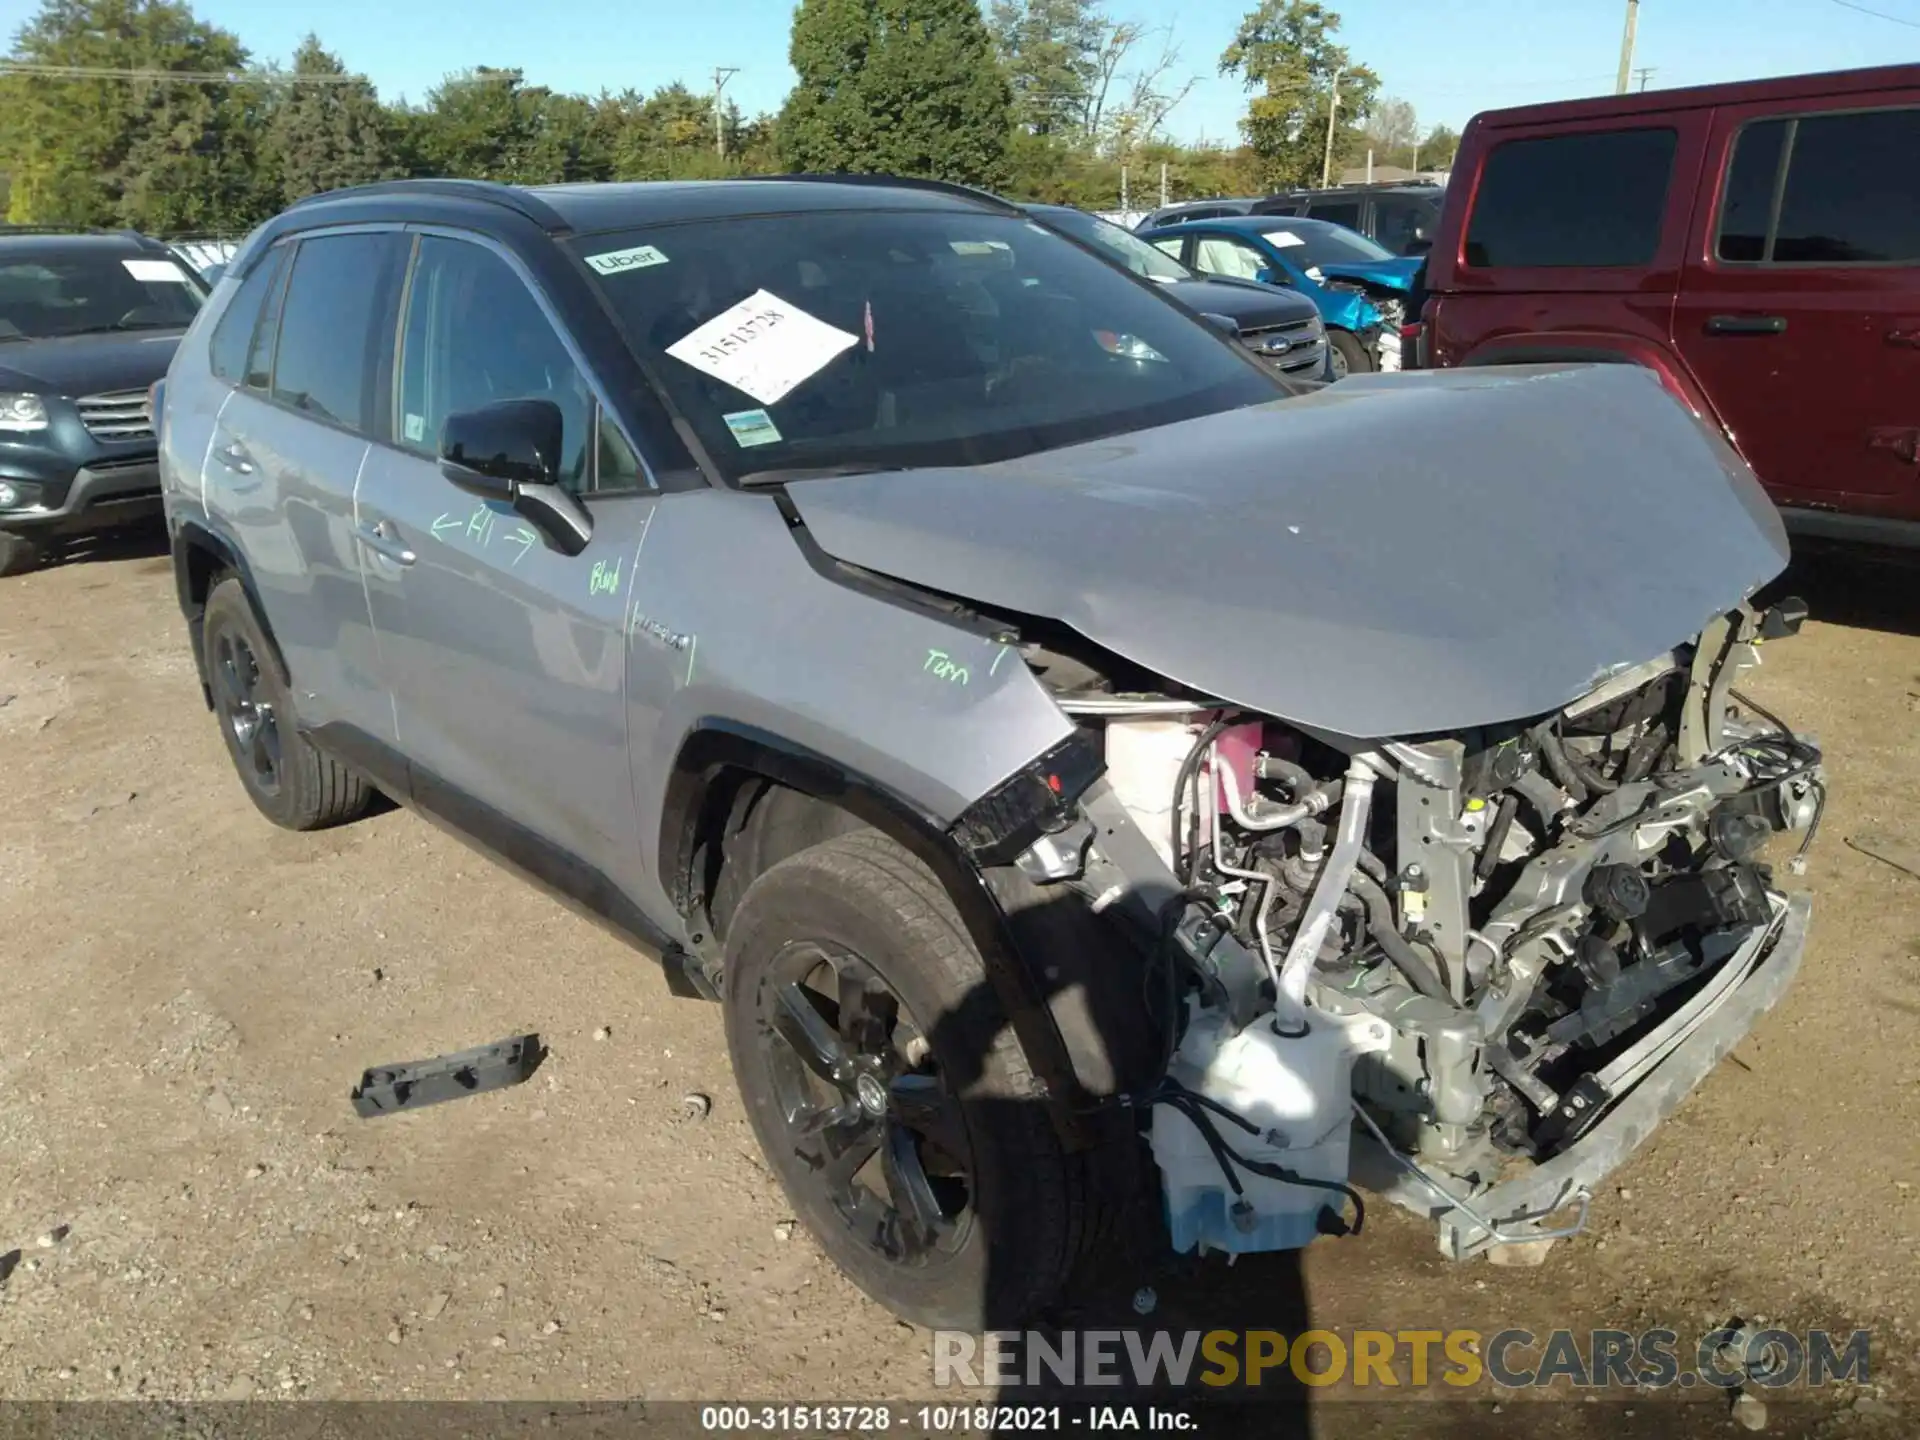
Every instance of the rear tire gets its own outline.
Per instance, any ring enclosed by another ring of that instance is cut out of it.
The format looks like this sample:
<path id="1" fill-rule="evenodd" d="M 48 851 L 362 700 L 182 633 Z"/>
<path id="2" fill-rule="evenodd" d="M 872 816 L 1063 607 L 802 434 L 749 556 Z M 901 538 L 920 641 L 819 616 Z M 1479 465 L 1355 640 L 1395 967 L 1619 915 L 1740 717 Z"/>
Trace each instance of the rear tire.
<path id="1" fill-rule="evenodd" d="M 1368 374 L 1375 369 L 1371 354 L 1355 335 L 1348 331 L 1335 329 L 1327 331 L 1332 353 L 1333 377 L 1336 381 L 1350 374 Z"/>
<path id="2" fill-rule="evenodd" d="M 215 711 L 231 758 L 250 799 L 266 818 L 282 828 L 298 831 L 315 830 L 351 821 L 365 813 L 375 793 L 366 781 L 312 745 L 298 731 L 290 690 L 280 679 L 270 647 L 241 580 L 231 574 L 213 585 L 202 615 L 203 650 Z"/>
<path id="3" fill-rule="evenodd" d="M 1057 1296 L 1091 1233 L 1095 1200 L 1088 1157 L 1066 1154 L 968 933 L 936 876 L 901 846 L 876 830 L 827 839 L 775 865 L 748 888 L 729 927 L 724 982 L 725 1022 L 732 1061 L 749 1120 L 792 1205 L 833 1261 L 865 1292 L 899 1317 L 931 1328 L 1016 1326 Z"/>
<path id="4" fill-rule="evenodd" d="M 39 541 L 15 532 L 0 530 L 0 577 L 8 577 L 25 573 L 37 567 L 43 558 L 44 550 Z"/>

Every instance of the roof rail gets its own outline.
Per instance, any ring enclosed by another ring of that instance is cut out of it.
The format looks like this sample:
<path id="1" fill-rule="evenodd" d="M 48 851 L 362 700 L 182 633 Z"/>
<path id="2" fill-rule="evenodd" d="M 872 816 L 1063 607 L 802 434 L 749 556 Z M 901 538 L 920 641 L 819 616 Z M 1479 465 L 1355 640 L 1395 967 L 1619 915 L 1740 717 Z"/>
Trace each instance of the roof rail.
<path id="1" fill-rule="evenodd" d="M 988 190 L 952 182 L 879 173 L 849 172 L 803 172 L 788 174 L 774 174 L 737 177 L 746 180 L 789 181 L 854 185 L 921 190 L 971 200 L 999 210 L 1020 213 L 1015 203 Z"/>
<path id="2" fill-rule="evenodd" d="M 320 192 L 297 201 L 289 209 L 296 209 L 324 202 L 390 195 L 440 195 L 492 204 L 514 211 L 552 233 L 571 228 L 557 211 L 525 189 L 497 182 L 462 178 L 423 177 L 375 182 Z"/>

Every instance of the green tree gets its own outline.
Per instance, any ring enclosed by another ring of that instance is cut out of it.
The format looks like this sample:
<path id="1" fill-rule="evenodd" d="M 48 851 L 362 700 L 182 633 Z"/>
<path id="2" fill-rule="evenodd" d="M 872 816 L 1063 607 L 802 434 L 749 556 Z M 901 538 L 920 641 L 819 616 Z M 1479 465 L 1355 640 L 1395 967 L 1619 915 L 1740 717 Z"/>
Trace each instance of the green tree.
<path id="1" fill-rule="evenodd" d="M 1031 134 L 1070 136 L 1085 129 L 1099 76 L 1099 52 L 1108 28 L 1096 0 L 993 0 L 989 26 L 1012 90 L 1014 123 Z"/>
<path id="2" fill-rule="evenodd" d="M 1430 128 L 1420 142 L 1417 155 L 1422 169 L 1450 169 L 1460 143 L 1460 135 L 1450 127 L 1443 124 L 1437 124 Z"/>
<path id="3" fill-rule="evenodd" d="M 1373 70 L 1353 62 L 1347 51 L 1332 40 L 1340 25 L 1340 17 L 1315 0 L 1264 0 L 1244 18 L 1235 39 L 1220 58 L 1220 73 L 1238 75 L 1253 96 L 1241 127 L 1248 145 L 1259 159 L 1261 183 L 1275 189 L 1319 184 L 1325 157 L 1330 116 L 1335 114 L 1332 157 L 1335 172 L 1365 144 L 1354 124 L 1369 117 L 1380 82 Z M 1338 108 L 1334 111 L 1336 75 Z"/>
<path id="4" fill-rule="evenodd" d="M 350 78 L 344 65 L 310 32 L 295 53 L 292 72 L 267 128 L 264 155 L 276 166 L 281 201 L 288 204 L 315 193 L 373 181 L 397 173 L 390 155 L 387 116 L 371 85 L 362 78 Z"/>
<path id="5" fill-rule="evenodd" d="M 795 170 L 885 172 L 985 185 L 998 184 L 1005 176 L 1012 98 L 976 0 L 802 0 L 793 23 L 790 58 L 799 80 L 782 113 L 779 127 L 782 158 Z"/>
<path id="6" fill-rule="evenodd" d="M 253 86 L 201 79 L 104 78 L 15 73 L 0 77 L 0 165 L 11 177 L 8 217 L 16 221 L 75 226 L 137 224 L 163 229 L 175 217 L 191 217 L 195 226 L 225 228 L 250 223 L 261 200 L 251 177 L 257 169 L 253 140 L 264 97 Z M 199 76 L 240 71 L 249 57 L 235 35 L 196 19 L 187 5 L 170 0 L 47 0 L 16 36 L 11 59 L 31 64 L 104 70 L 177 71 Z"/>

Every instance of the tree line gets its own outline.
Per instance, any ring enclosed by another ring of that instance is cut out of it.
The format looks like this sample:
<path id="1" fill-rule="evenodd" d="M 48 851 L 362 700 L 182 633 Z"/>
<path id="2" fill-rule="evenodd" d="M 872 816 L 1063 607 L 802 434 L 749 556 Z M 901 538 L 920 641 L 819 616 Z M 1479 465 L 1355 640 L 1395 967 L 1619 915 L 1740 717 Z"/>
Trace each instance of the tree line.
<path id="1" fill-rule="evenodd" d="M 520 183 L 709 178 L 786 170 L 884 171 L 986 186 L 1023 198 L 1110 208 L 1120 203 L 1124 170 L 1136 204 L 1157 196 L 1163 166 L 1174 198 L 1256 192 L 1319 181 L 1331 121 L 1335 172 L 1373 146 L 1377 164 L 1395 163 L 1417 143 L 1428 165 L 1448 160 L 1454 137 L 1442 127 L 1420 136 L 1410 106 L 1380 97 L 1378 77 L 1335 42 L 1340 16 L 1314 0 L 1260 0 L 1216 65 L 1249 93 L 1239 144 L 1182 144 L 1168 137 L 1168 122 L 1195 82 L 1171 28 L 1112 19 L 1101 0 L 980 0 L 799 0 L 788 53 L 799 81 L 778 113 L 753 117 L 679 83 L 586 96 L 532 84 L 520 69 L 482 67 L 450 74 L 419 103 L 387 102 L 311 34 L 286 65 L 258 62 L 234 33 L 196 17 L 186 0 L 45 0 L 16 36 L 0 86 L 0 178 L 11 223 L 134 228 L 162 235 L 242 233 L 298 198 L 342 186 L 407 176 L 460 176 Z"/>

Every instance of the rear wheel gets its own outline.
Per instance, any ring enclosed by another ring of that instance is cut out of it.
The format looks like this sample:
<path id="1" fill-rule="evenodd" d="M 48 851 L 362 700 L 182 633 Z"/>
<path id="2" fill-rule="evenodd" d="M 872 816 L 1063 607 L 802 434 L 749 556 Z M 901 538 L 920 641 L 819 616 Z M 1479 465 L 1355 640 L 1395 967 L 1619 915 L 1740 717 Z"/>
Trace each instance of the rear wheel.
<path id="1" fill-rule="evenodd" d="M 234 766 L 252 802 L 272 823 L 291 830 L 314 830 L 356 819 L 368 808 L 373 792 L 366 782 L 298 734 L 289 689 L 281 682 L 261 627 L 240 579 L 230 576 L 212 587 L 202 617 L 205 660 L 216 714 Z"/>
<path id="2" fill-rule="evenodd" d="M 901 846 L 869 829 L 827 840 L 775 865 L 749 887 L 729 928 L 725 974 L 726 1025 L 732 1061 L 750 1122 L 792 1204 L 832 1259 L 867 1293 L 902 1318 L 930 1327 L 972 1329 L 1017 1323 L 1054 1298 L 1075 1259 L 1088 1214 L 1083 1162 L 1064 1153 L 971 941 L 937 879 Z"/>
<path id="3" fill-rule="evenodd" d="M 0 530 L 0 577 L 22 574 L 36 567 L 42 559 L 44 547 L 37 541 L 22 534 Z"/>
<path id="4" fill-rule="evenodd" d="M 1367 349 L 1351 332 L 1336 329 L 1328 331 L 1328 338 L 1330 343 L 1333 378 L 1337 380 L 1352 374 L 1371 372 L 1375 367 Z"/>

